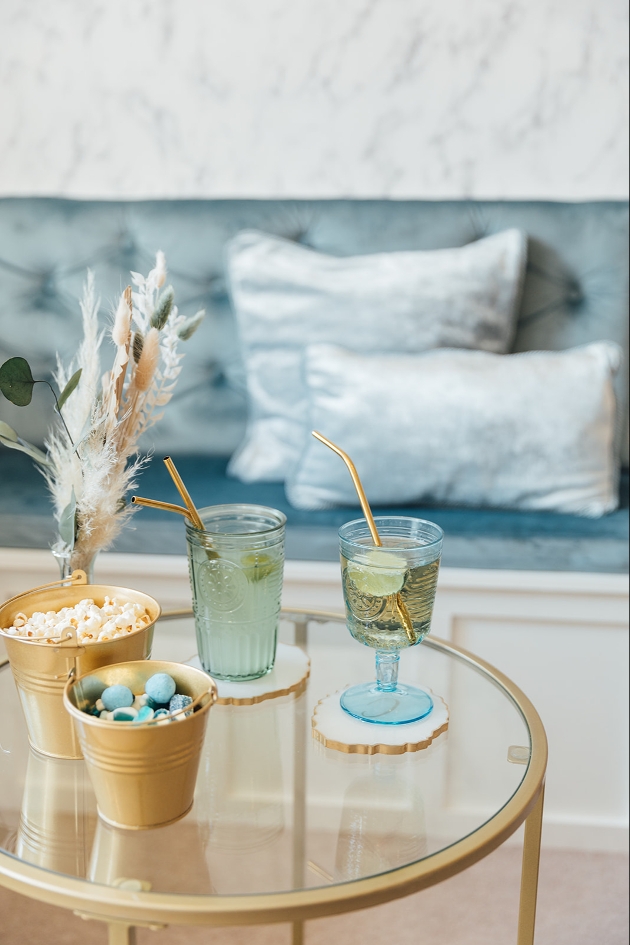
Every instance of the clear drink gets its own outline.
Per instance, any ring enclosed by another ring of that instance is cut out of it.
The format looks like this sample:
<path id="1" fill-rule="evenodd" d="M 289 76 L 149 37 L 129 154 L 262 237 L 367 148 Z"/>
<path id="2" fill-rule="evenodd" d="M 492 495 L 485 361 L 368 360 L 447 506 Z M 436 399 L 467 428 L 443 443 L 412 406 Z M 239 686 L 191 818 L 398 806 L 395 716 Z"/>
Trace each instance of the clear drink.
<path id="1" fill-rule="evenodd" d="M 442 530 L 433 523 L 409 517 L 379 517 L 375 520 L 381 545 L 376 547 L 366 521 L 362 519 L 345 524 L 339 531 L 342 581 L 348 628 L 353 638 L 376 650 L 376 682 L 351 687 L 342 693 L 339 703 L 346 712 L 361 720 L 386 724 L 403 724 L 424 718 L 431 712 L 433 704 L 429 694 L 421 688 L 398 684 L 399 650 L 421 643 L 430 630 L 443 538 Z"/>
<path id="2" fill-rule="evenodd" d="M 365 645 L 382 650 L 398 650 L 421 642 L 430 630 L 432 613 L 436 590 L 439 568 L 439 559 L 429 563 L 405 568 L 402 585 L 399 592 L 384 596 L 370 593 L 370 589 L 360 582 L 360 572 L 341 554 L 343 588 L 347 608 L 348 628 L 353 637 Z M 400 611 L 399 598 L 407 609 L 413 628 L 413 640 L 404 626 Z M 372 566 L 372 571 L 378 579 L 380 570 Z M 393 549 L 391 557 L 400 558 Z M 385 560 L 385 552 L 380 560 Z"/>
<path id="3" fill-rule="evenodd" d="M 237 680 L 254 679 L 270 671 L 274 665 L 283 580 L 285 516 L 279 511 L 258 506 L 228 505 L 210 507 L 199 511 L 207 531 L 202 532 L 187 524 L 187 547 L 199 657 L 205 670 L 220 679 Z"/>

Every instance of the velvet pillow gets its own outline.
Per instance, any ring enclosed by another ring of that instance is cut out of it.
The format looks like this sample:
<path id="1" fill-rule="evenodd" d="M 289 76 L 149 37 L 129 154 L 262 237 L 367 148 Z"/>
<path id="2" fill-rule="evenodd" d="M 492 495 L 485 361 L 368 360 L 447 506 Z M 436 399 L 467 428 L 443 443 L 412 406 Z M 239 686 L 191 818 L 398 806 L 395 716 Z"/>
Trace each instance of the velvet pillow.
<path id="1" fill-rule="evenodd" d="M 325 255 L 286 240 L 255 231 L 243 231 L 228 244 L 227 266 L 231 296 L 238 323 L 247 376 L 249 416 L 245 439 L 232 458 L 228 472 L 246 481 L 282 481 L 299 457 L 299 444 L 307 413 L 307 392 L 301 369 L 304 346 L 315 342 L 335 343 L 360 352 L 416 352 L 439 347 L 482 349 L 498 353 L 508 351 L 513 339 L 526 258 L 526 237 L 513 228 L 456 249 L 384 253 L 342 258 Z"/>
<path id="2" fill-rule="evenodd" d="M 417 355 L 362 355 L 324 344 L 310 347 L 306 353 L 306 378 L 310 393 L 310 423 L 352 456 L 370 501 L 373 505 L 432 504 L 555 511 L 597 517 L 618 507 L 618 466 L 615 455 L 616 402 L 612 384 L 623 354 L 614 343 L 601 342 L 560 352 L 532 352 L 503 356 L 482 352 L 439 350 Z M 353 486 L 343 462 L 305 432 L 304 452 L 286 488 L 289 501 L 300 509 L 317 509 L 358 504 Z"/>

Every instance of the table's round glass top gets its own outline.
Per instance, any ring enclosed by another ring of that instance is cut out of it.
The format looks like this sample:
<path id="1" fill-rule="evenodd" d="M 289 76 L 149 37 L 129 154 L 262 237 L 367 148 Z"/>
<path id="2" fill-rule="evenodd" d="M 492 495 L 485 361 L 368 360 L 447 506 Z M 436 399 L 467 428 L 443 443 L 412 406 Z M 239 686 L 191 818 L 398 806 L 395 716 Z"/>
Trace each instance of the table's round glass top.
<path id="1" fill-rule="evenodd" d="M 526 776 L 528 756 L 531 736 L 525 719 L 507 692 L 476 666 L 427 642 L 402 653 L 400 680 L 428 686 L 447 701 L 450 715 L 449 728 L 426 749 L 401 755 L 357 755 L 326 748 L 311 735 L 311 717 L 318 700 L 346 686 L 372 678 L 374 653 L 351 639 L 342 619 L 309 617 L 306 648 L 312 662 L 307 691 L 248 706 L 214 706 L 210 713 L 193 809 L 184 819 L 167 827 L 143 831 L 115 829 L 99 819 L 84 762 L 49 759 L 29 749 L 23 718 L 9 666 L 0 669 L 0 709 L 3 719 L 0 756 L 0 847 L 2 852 L 49 871 L 115 887 L 165 893 L 224 895 L 272 893 L 326 886 L 382 874 L 435 855 L 478 829 L 504 807 Z M 196 651 L 192 617 L 159 621 L 155 635 L 153 658 L 187 661 Z M 284 614 L 280 639 L 294 642 L 294 620 Z"/>

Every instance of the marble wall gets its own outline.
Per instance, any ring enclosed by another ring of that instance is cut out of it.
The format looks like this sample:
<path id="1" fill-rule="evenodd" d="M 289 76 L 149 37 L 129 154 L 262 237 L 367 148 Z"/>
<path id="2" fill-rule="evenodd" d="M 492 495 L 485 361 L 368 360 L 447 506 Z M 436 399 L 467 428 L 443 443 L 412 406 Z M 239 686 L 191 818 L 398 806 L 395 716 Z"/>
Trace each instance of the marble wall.
<path id="1" fill-rule="evenodd" d="M 0 9 L 2 44 L 0 118 L 0 193 L 108 197 L 290 196 L 493 197 L 578 199 L 627 196 L 627 5 L 625 0 L 88 0 L 3 0 Z"/>

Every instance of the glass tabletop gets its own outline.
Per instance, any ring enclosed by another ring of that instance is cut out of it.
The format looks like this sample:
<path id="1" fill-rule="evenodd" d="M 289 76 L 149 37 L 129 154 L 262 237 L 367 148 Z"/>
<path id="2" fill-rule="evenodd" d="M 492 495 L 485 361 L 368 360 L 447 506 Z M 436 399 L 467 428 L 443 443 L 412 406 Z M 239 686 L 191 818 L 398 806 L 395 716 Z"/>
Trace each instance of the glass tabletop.
<path id="1" fill-rule="evenodd" d="M 25 726 L 9 666 L 0 669 L 0 708 L 3 720 L 0 757 L 0 853 L 48 871 L 97 885 L 155 893 L 226 896 L 290 892 L 347 883 L 380 875 L 431 858 L 478 830 L 504 808 L 525 779 L 531 742 L 529 726 L 511 694 L 478 665 L 428 637 L 423 644 L 402 653 L 400 681 L 428 686 L 449 704 L 449 728 L 424 750 L 400 755 L 357 755 L 326 748 L 312 736 L 311 717 L 318 701 L 332 692 L 373 677 L 373 651 L 352 640 L 341 617 L 283 612 L 280 639 L 304 646 L 312 662 L 306 691 L 251 705 L 215 705 L 210 712 L 192 812 L 168 827 L 139 831 L 117 829 L 100 820 L 84 762 L 49 759 L 29 749 Z M 160 620 L 155 633 L 153 658 L 187 661 L 197 652 L 192 616 Z"/>

